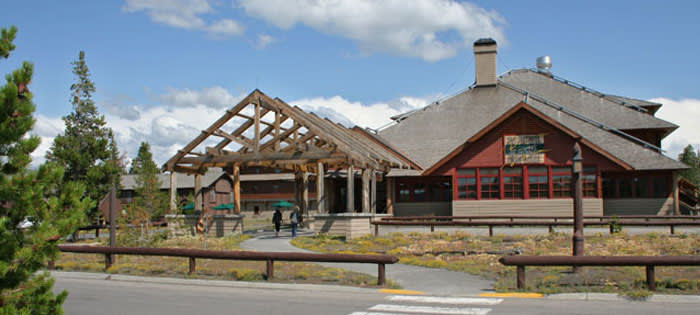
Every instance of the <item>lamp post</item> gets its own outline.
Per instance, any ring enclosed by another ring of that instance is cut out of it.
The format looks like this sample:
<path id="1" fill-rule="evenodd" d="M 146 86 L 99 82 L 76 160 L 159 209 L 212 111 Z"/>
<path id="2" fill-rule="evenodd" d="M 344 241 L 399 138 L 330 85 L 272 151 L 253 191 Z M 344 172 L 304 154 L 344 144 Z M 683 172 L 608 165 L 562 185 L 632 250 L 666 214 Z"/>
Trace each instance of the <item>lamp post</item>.
<path id="1" fill-rule="evenodd" d="M 573 243 L 573 256 L 584 256 L 583 216 L 582 197 L 583 192 L 582 179 L 582 163 L 583 159 L 581 153 L 581 149 L 578 143 L 575 143 L 573 150 L 573 155 L 572 159 L 573 165 L 573 179 L 575 187 L 574 192 L 574 234 L 572 239 Z"/>

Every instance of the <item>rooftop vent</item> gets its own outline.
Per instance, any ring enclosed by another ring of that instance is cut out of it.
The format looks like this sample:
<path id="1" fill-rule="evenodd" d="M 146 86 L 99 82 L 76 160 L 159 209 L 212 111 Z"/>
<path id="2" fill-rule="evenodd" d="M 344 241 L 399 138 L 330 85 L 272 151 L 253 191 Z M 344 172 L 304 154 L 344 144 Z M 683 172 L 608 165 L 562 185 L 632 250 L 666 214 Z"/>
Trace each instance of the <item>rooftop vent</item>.
<path id="1" fill-rule="evenodd" d="M 536 66 L 538 70 L 543 72 L 550 73 L 551 71 L 552 64 L 551 57 L 549 56 L 541 56 L 536 59 Z"/>

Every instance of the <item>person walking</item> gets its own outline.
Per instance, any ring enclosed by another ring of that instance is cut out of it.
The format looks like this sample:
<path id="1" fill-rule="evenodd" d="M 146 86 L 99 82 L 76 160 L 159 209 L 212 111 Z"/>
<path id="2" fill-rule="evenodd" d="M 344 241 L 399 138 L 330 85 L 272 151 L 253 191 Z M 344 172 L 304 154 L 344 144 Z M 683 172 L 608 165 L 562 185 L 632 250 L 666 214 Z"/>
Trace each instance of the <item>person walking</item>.
<path id="1" fill-rule="evenodd" d="M 298 224 L 300 224 L 301 223 L 303 219 L 298 206 L 296 206 L 290 215 L 290 221 L 292 228 L 292 238 L 296 237 Z"/>
<path id="2" fill-rule="evenodd" d="M 272 221 L 274 224 L 275 229 L 276 237 L 279 237 L 279 234 L 282 221 L 282 214 L 279 209 L 280 208 L 276 208 L 272 218 Z"/>

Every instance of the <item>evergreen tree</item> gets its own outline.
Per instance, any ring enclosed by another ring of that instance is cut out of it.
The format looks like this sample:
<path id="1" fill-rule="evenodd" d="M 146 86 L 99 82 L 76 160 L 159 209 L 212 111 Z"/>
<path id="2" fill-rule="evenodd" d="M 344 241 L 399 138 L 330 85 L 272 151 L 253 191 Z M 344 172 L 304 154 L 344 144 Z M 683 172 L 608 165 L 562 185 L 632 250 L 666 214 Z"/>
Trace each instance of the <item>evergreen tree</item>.
<path id="1" fill-rule="evenodd" d="M 95 92 L 95 86 L 90 77 L 90 73 L 85 60 L 85 53 L 81 50 L 78 60 L 73 62 L 73 72 L 77 77 L 76 82 L 70 86 L 73 112 L 63 117 L 66 127 L 64 133 L 56 137 L 47 155 L 47 159 L 64 166 L 66 170 L 64 179 L 68 181 L 84 181 L 87 188 L 87 196 L 94 200 L 101 200 L 110 189 L 112 184 L 119 184 L 122 171 L 118 150 L 111 129 L 106 126 L 104 116 L 100 115 L 91 95 Z M 94 207 L 87 212 L 90 219 L 95 219 L 98 214 L 97 208 Z"/>
<path id="2" fill-rule="evenodd" d="M 56 296 L 52 291 L 53 280 L 47 272 L 37 273 L 48 261 L 55 259 L 58 253 L 56 242 L 60 238 L 73 232 L 84 220 L 84 211 L 91 206 L 90 200 L 83 197 L 85 187 L 82 183 L 63 182 L 63 168 L 51 163 L 42 164 L 37 170 L 29 170 L 30 155 L 40 143 L 39 137 L 27 135 L 34 125 L 32 94 L 28 89 L 33 73 L 33 64 L 25 61 L 21 68 L 6 76 L 6 84 L 0 88 L 0 314 L 63 314 L 61 306 L 67 295 L 66 290 Z M 6 59 L 15 46 L 11 44 L 17 31 L 14 26 L 7 30 L 3 28 L 0 36 L 0 56 Z"/>
<path id="3" fill-rule="evenodd" d="M 135 180 L 136 184 L 135 190 L 136 196 L 134 200 L 134 213 L 140 217 L 149 219 L 163 215 L 167 211 L 168 202 L 166 194 L 160 191 L 161 182 L 159 178 L 160 171 L 157 165 L 153 160 L 150 150 L 150 145 L 146 142 L 142 142 L 139 148 L 138 153 L 132 162 L 130 173 L 136 176 Z"/>
<path id="4" fill-rule="evenodd" d="M 700 158 L 695 150 L 691 145 L 687 145 L 684 149 L 682 153 L 678 155 L 678 160 L 689 166 L 690 168 L 686 170 L 681 171 L 680 175 L 687 180 L 696 185 L 700 185 Z"/>

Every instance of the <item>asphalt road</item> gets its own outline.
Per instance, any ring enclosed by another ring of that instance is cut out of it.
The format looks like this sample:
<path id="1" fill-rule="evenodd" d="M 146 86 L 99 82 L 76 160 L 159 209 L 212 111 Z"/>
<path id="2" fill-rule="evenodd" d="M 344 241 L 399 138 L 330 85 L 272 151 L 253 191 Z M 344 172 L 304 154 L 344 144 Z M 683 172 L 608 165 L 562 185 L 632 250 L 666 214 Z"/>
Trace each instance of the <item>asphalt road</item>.
<path id="1" fill-rule="evenodd" d="M 249 284 L 238 282 L 228 286 L 223 281 L 174 280 L 170 283 L 160 283 L 152 278 L 131 277 L 126 280 L 105 280 L 106 274 L 56 273 L 56 291 L 67 289 L 70 293 L 64 307 L 66 314 L 274 314 L 419 314 L 617 314 L 696 314 L 700 303 L 654 302 L 601 301 L 502 298 L 455 298 L 412 296 L 380 293 L 377 289 L 363 289 L 327 286 L 284 285 L 278 284 Z"/>

